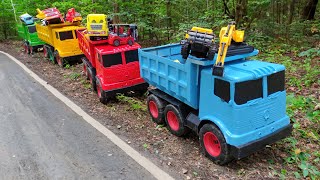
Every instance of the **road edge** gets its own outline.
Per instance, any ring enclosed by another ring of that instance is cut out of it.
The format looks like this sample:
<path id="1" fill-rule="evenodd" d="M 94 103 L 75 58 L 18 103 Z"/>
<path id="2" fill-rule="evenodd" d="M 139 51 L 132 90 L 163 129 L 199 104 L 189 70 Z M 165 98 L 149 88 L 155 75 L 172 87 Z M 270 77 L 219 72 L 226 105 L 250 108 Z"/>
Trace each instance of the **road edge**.
<path id="1" fill-rule="evenodd" d="M 174 178 L 164 171 L 157 166 L 130 146 L 124 141 L 122 140 L 110 130 L 104 126 L 88 114 L 72 101 L 61 93 L 55 88 L 42 79 L 21 62 L 14 57 L 7 53 L 0 50 L 0 54 L 1 53 L 5 55 L 12 60 L 24 70 L 28 74 L 51 93 L 65 104 L 77 114 L 80 116 L 88 123 L 108 138 L 112 142 L 126 153 L 130 157 L 157 179 L 169 180 L 173 180 Z"/>

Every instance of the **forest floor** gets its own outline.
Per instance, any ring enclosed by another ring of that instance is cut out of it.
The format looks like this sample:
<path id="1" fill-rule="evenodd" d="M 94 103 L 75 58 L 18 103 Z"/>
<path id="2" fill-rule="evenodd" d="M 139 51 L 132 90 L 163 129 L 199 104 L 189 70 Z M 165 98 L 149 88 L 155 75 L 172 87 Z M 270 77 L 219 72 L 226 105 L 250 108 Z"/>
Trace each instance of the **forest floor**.
<path id="1" fill-rule="evenodd" d="M 320 160 L 320 121 L 320 104 L 319 79 L 320 59 L 319 54 L 315 56 L 313 52 L 307 52 L 306 57 L 296 55 L 300 52 L 282 51 L 259 55 L 269 61 L 276 59 L 276 62 L 286 65 L 287 69 L 286 75 L 287 93 L 287 112 L 294 124 L 293 136 L 276 143 L 239 161 L 234 161 L 225 166 L 216 165 L 200 153 L 198 138 L 195 134 L 191 133 L 185 137 L 180 138 L 173 135 L 164 127 L 158 126 L 152 122 L 145 105 L 146 97 L 130 97 L 122 95 L 105 105 L 99 102 L 96 94 L 92 91 L 89 83 L 84 76 L 81 63 L 61 68 L 45 59 L 42 53 L 36 53 L 32 55 L 25 54 L 22 49 L 21 41 L 9 41 L 0 45 L 0 50 L 7 52 L 18 59 L 39 76 L 72 100 L 88 113 L 124 140 L 134 148 L 165 170 L 178 172 L 182 179 L 260 179 L 297 178 L 302 177 L 319 178 Z"/>

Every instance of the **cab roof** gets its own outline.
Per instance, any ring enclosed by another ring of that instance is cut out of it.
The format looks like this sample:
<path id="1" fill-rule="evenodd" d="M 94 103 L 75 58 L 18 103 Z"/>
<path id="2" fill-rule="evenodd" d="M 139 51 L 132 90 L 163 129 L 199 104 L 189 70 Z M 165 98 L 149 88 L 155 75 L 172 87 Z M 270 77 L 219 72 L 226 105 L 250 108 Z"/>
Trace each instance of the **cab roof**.
<path id="1" fill-rule="evenodd" d="M 238 82 L 256 79 L 281 71 L 285 70 L 285 66 L 281 65 L 282 64 L 277 64 L 255 60 L 240 60 L 238 61 L 234 61 L 226 63 L 224 67 L 224 74 L 223 79 L 230 80 L 228 81 Z"/>
<path id="2" fill-rule="evenodd" d="M 104 55 L 108 54 L 112 54 L 125 51 L 136 50 L 142 47 L 137 43 L 136 42 L 131 46 L 127 44 L 118 46 L 119 47 L 112 46 L 114 45 L 106 44 L 96 45 L 95 47 L 100 54 Z"/>
<path id="3" fill-rule="evenodd" d="M 65 27 L 56 28 L 55 31 L 58 32 L 71 31 L 71 30 L 84 29 L 84 27 L 74 26 L 63 26 Z"/>

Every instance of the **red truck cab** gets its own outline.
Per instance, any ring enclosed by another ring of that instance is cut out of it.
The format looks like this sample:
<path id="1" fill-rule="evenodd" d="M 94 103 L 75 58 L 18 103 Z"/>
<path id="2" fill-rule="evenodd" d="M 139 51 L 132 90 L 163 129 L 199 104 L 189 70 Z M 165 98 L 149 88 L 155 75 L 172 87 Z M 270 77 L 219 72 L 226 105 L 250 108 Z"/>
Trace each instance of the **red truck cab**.
<path id="1" fill-rule="evenodd" d="M 135 43 L 131 46 L 127 44 L 118 46 L 109 45 L 108 40 L 92 41 L 85 37 L 85 30 L 78 30 L 77 33 L 78 40 L 80 49 L 82 50 L 85 56 L 82 59 L 84 72 L 90 81 L 93 90 L 97 90 L 97 93 L 101 102 L 106 103 L 109 98 L 114 96 L 118 93 L 125 93 L 130 91 L 134 91 L 139 93 L 147 91 L 148 84 L 141 78 L 140 74 L 139 65 L 138 50 L 141 46 L 137 43 Z"/>

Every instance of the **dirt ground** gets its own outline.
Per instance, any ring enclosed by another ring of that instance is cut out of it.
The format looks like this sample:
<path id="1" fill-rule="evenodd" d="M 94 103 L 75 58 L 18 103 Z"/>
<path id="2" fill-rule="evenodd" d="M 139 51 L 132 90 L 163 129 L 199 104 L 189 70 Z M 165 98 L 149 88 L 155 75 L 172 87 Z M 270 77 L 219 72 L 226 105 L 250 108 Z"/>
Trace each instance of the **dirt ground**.
<path id="1" fill-rule="evenodd" d="M 61 92 L 71 99 L 83 109 L 101 123 L 111 130 L 134 148 L 150 159 L 156 164 L 165 170 L 171 172 L 179 172 L 181 179 L 277 179 L 280 177 L 274 172 L 280 172 L 282 168 L 290 172 L 290 167 L 283 160 L 288 154 L 284 151 L 286 144 L 282 141 L 272 145 L 241 160 L 232 162 L 225 166 L 220 166 L 215 164 L 201 154 L 199 150 L 199 146 L 198 137 L 192 133 L 185 137 L 181 138 L 171 135 L 165 127 L 160 127 L 153 123 L 145 109 L 145 105 L 146 97 L 134 97 L 133 99 L 143 102 L 140 107 L 136 108 L 124 101 L 113 100 L 107 106 L 100 103 L 96 94 L 91 89 L 82 72 L 82 64 L 77 64 L 63 69 L 44 58 L 42 53 L 36 53 L 31 56 L 24 53 L 21 46 L 21 42 L 13 41 L 5 43 L 0 43 L 0 50 L 7 52 L 14 56 L 42 78 Z"/>

